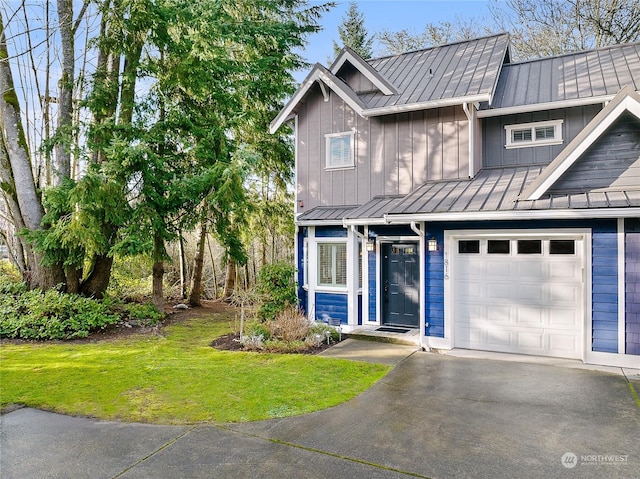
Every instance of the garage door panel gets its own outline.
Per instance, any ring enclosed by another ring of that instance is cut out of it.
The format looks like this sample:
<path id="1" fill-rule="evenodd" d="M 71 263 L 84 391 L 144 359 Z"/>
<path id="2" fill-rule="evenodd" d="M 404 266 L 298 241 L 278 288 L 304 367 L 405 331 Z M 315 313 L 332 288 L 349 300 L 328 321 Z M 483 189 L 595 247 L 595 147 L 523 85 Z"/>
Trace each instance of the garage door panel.
<path id="1" fill-rule="evenodd" d="M 581 358 L 582 342 L 584 287 L 582 279 L 584 265 L 580 246 L 576 245 L 575 254 L 567 255 L 549 254 L 549 239 L 542 239 L 542 254 L 518 254 L 514 236 L 510 254 L 487 254 L 486 239 L 478 238 L 481 242 L 480 253 L 458 253 L 456 247 L 452 258 L 453 296 L 454 345 L 459 347 L 507 352 L 575 358 Z"/>
<path id="2" fill-rule="evenodd" d="M 525 330 L 519 330 L 514 333 L 517 347 L 523 352 L 531 354 L 535 354 L 544 348 L 544 335 L 542 331 L 538 330 L 529 331 Z"/>

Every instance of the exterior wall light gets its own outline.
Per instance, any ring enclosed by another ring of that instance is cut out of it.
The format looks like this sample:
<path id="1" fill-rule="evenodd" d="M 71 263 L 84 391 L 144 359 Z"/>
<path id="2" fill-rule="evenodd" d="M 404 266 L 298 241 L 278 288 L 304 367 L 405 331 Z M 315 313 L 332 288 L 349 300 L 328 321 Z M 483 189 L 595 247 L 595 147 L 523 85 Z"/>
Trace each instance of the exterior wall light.
<path id="1" fill-rule="evenodd" d="M 427 247 L 428 251 L 438 251 L 438 243 L 436 238 L 434 237 L 433 237 L 428 240 Z"/>
<path id="2" fill-rule="evenodd" d="M 375 241 L 373 240 L 368 240 L 366 244 L 366 250 L 369 252 L 374 252 L 375 250 Z"/>

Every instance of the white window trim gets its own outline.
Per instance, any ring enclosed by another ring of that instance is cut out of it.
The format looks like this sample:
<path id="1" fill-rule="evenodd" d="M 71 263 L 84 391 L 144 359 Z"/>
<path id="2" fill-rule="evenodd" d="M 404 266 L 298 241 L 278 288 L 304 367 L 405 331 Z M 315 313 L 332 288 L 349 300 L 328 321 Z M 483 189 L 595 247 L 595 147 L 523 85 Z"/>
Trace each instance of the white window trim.
<path id="1" fill-rule="evenodd" d="M 347 131 L 343 132 L 328 134 L 325 135 L 326 149 L 325 170 L 334 170 L 351 169 L 355 168 L 355 131 Z M 331 152 L 330 143 L 332 138 L 344 137 L 345 136 L 350 136 L 350 164 L 346 165 L 342 165 L 332 166 L 330 163 L 331 156 Z"/>
<path id="2" fill-rule="evenodd" d="M 505 149 L 509 149 L 529 147 L 562 144 L 563 142 L 563 119 L 555 120 L 537 122 L 520 124 L 505 125 L 506 137 Z M 535 140 L 535 129 L 553 126 L 555 130 L 555 136 L 551 139 Z M 524 130 L 531 129 L 531 141 L 525 141 L 513 142 L 513 136 L 512 132 L 515 130 Z"/>

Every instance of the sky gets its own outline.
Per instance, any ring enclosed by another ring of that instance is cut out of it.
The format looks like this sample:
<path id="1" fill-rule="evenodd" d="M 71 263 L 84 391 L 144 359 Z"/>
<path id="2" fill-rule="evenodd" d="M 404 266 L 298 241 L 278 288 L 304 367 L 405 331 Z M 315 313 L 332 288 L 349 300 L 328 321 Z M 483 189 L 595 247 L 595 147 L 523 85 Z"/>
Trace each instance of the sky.
<path id="1" fill-rule="evenodd" d="M 444 21 L 452 21 L 457 18 L 485 20 L 484 24 L 490 21 L 489 0 L 444 1 L 428 0 L 361 0 L 356 2 L 359 10 L 365 16 L 365 26 L 370 34 L 384 30 L 396 31 L 407 28 L 410 32 L 420 33 L 426 24 Z M 329 12 L 324 14 L 320 22 L 324 30 L 309 37 L 309 42 L 302 54 L 305 59 L 312 64 L 318 62 L 327 66 L 328 58 L 333 56 L 333 41 L 339 41 L 338 27 L 346 15 L 349 5 L 349 1 L 340 2 Z M 376 56 L 383 53 L 374 43 L 374 52 Z M 325 2 L 310 1 L 310 5 L 317 5 Z M 305 72 L 296 75 L 296 78 L 307 76 Z"/>

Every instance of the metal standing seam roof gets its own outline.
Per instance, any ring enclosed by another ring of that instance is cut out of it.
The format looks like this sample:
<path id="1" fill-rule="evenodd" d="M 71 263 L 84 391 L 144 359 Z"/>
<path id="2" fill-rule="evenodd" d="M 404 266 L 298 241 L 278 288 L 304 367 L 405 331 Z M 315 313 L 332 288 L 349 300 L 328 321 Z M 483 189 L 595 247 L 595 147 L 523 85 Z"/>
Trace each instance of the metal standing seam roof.
<path id="1" fill-rule="evenodd" d="M 367 60 L 374 69 L 397 89 L 398 95 L 385 95 L 379 91 L 360 96 L 371 110 L 393 107 L 398 107 L 444 100 L 478 96 L 485 96 L 489 98 L 493 95 L 501 69 L 509 48 L 509 34 L 503 33 L 490 36 L 397 55 Z"/>
<path id="2" fill-rule="evenodd" d="M 616 95 L 624 86 L 631 85 L 636 91 L 640 90 L 640 43 L 623 45 L 617 45 L 588 51 L 573 53 L 518 63 L 505 64 L 502 69 L 491 108 L 504 108 L 576 100 L 586 100 L 591 98 Z"/>
<path id="3" fill-rule="evenodd" d="M 498 212 L 502 211 L 599 209 L 629 207 L 640 207 L 640 190 L 577 193 L 565 195 L 558 195 L 535 200 L 518 200 L 519 196 L 524 189 L 539 176 L 544 166 L 532 166 L 482 170 L 475 178 L 468 180 L 457 180 L 426 183 L 404 197 L 377 197 L 365 204 L 348 212 L 343 218 L 349 222 L 366 221 L 388 217 L 392 219 L 393 215 L 460 213 L 462 218 L 469 219 L 464 214 Z"/>
<path id="4" fill-rule="evenodd" d="M 358 207 L 354 205 L 342 205 L 340 206 L 318 206 L 299 215 L 296 220 L 298 222 L 314 221 L 337 222 L 342 221 L 347 214 Z"/>

